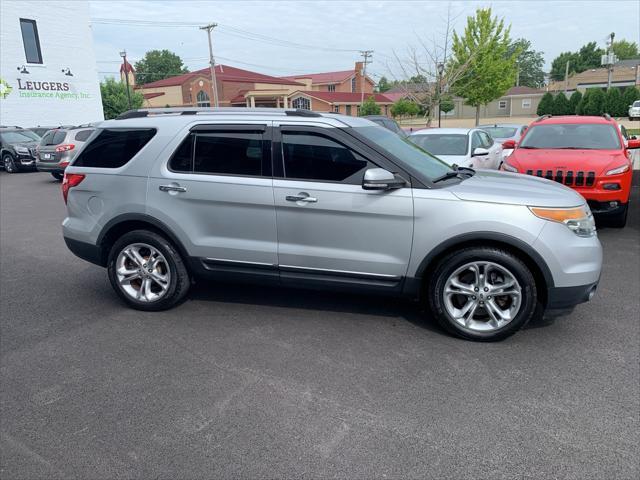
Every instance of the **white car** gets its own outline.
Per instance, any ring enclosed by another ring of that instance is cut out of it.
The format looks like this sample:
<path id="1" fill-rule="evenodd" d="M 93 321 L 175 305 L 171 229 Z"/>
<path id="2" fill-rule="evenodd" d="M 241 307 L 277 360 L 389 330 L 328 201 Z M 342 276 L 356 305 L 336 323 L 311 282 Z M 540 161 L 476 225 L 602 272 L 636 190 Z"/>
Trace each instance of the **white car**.
<path id="1" fill-rule="evenodd" d="M 502 147 L 500 143 L 494 141 L 489 134 L 478 128 L 433 128 L 415 131 L 408 137 L 411 141 L 438 158 L 450 165 L 486 169 L 498 169 L 502 163 L 503 157 Z"/>
<path id="2" fill-rule="evenodd" d="M 640 100 L 636 100 L 633 104 L 629 106 L 628 115 L 629 120 L 640 119 Z"/>

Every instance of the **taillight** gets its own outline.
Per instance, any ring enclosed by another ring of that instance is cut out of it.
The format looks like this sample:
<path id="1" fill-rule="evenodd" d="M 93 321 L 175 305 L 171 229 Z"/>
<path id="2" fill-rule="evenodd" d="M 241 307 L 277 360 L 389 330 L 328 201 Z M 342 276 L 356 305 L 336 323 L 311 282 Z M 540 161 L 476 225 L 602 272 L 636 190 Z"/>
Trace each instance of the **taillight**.
<path id="1" fill-rule="evenodd" d="M 84 180 L 85 176 L 84 174 L 65 173 L 62 184 L 62 194 L 66 205 L 67 203 L 67 199 L 69 190 L 74 187 L 80 184 Z"/>
<path id="2" fill-rule="evenodd" d="M 65 160 L 60 162 L 59 161 L 59 166 L 63 168 L 68 166 L 70 162 L 69 160 Z"/>
<path id="3" fill-rule="evenodd" d="M 55 150 L 57 152 L 64 152 L 69 151 L 74 149 L 75 145 L 73 144 L 64 144 L 62 145 L 58 145 Z"/>

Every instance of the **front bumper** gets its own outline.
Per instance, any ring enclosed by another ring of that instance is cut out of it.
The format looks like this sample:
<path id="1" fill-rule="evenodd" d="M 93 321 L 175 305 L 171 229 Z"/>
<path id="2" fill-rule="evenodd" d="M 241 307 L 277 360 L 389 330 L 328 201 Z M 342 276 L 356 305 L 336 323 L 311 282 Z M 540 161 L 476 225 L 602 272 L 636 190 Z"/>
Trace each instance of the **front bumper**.
<path id="1" fill-rule="evenodd" d="M 594 200 L 588 200 L 588 204 L 593 214 L 599 217 L 616 215 L 622 212 L 625 208 L 626 204 L 619 201 L 610 201 L 602 202 Z"/>

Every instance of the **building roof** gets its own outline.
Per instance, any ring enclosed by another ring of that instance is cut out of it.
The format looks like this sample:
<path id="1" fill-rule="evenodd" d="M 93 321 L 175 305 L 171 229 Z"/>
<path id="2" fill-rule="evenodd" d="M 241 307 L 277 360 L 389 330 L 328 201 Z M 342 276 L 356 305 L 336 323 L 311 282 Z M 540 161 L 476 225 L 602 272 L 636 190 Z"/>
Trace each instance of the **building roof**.
<path id="1" fill-rule="evenodd" d="M 404 94 L 421 92 L 425 90 L 425 88 L 430 88 L 435 86 L 435 82 L 409 82 L 405 83 L 401 83 L 397 84 L 387 91 L 385 94 L 394 93 L 400 93 Z"/>
<path id="2" fill-rule="evenodd" d="M 359 92 L 336 92 L 314 91 L 297 91 L 290 95 L 290 97 L 296 94 L 303 94 L 330 103 L 360 103 L 363 95 Z M 372 95 L 377 103 L 394 103 L 389 98 L 382 94 L 369 94 L 365 93 L 364 98 L 367 99 Z"/>
<path id="3" fill-rule="evenodd" d="M 152 93 L 144 93 L 143 96 L 144 99 L 149 99 L 165 95 L 165 92 L 154 92 Z"/>
<path id="4" fill-rule="evenodd" d="M 559 91 L 567 89 L 574 90 L 581 86 L 587 87 L 589 86 L 606 85 L 608 80 L 608 72 L 607 68 L 599 68 L 595 69 L 591 69 L 569 76 L 566 86 L 564 80 L 550 82 L 547 88 L 550 91 Z M 612 83 L 621 83 L 630 85 L 640 81 L 640 59 L 629 59 L 617 63 L 613 66 Z"/>
<path id="5" fill-rule="evenodd" d="M 383 93 L 383 95 L 389 99 L 391 101 L 395 103 L 397 101 L 410 95 L 408 92 L 392 92 L 388 91 Z"/>
<path id="6" fill-rule="evenodd" d="M 228 81 L 258 83 L 296 85 L 302 86 L 302 84 L 291 80 L 275 77 L 220 64 L 215 67 L 216 79 L 223 82 Z M 152 88 L 182 85 L 195 77 L 204 75 L 209 77 L 210 73 L 210 67 L 156 81 L 141 85 L 137 88 Z"/>
<path id="7" fill-rule="evenodd" d="M 503 96 L 521 95 L 529 95 L 544 94 L 544 90 L 530 87 L 526 86 L 514 86 L 509 89 Z"/>
<path id="8" fill-rule="evenodd" d="M 311 79 L 312 84 L 321 84 L 340 83 L 346 80 L 355 74 L 355 70 L 351 70 L 339 71 L 308 74 L 289 76 L 281 77 L 281 78 L 290 80 L 303 79 Z"/>

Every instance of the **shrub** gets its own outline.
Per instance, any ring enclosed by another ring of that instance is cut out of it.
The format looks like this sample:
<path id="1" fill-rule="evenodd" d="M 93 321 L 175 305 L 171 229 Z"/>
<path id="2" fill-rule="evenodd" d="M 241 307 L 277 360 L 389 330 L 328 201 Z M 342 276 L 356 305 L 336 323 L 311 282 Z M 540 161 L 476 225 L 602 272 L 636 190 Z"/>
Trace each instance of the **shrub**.
<path id="1" fill-rule="evenodd" d="M 570 110 L 570 114 L 573 115 L 579 115 L 578 111 L 578 106 L 582 99 L 582 93 L 576 90 L 571 96 L 569 100 Z"/>
<path id="2" fill-rule="evenodd" d="M 360 109 L 359 116 L 376 115 L 381 115 L 381 110 L 380 106 L 376 103 L 373 95 L 370 95 L 363 103 Z"/>
<path id="3" fill-rule="evenodd" d="M 605 112 L 614 117 L 620 117 L 625 115 L 627 111 L 623 102 L 623 98 L 621 93 L 619 89 L 614 87 L 609 89 L 606 94 L 605 107 Z"/>
<path id="4" fill-rule="evenodd" d="M 570 110 L 570 105 L 569 101 L 564 93 L 560 92 L 555 96 L 553 100 L 552 111 L 553 115 L 567 115 L 572 113 Z"/>
<path id="5" fill-rule="evenodd" d="M 540 116 L 553 113 L 553 104 L 554 100 L 553 96 L 550 92 L 546 92 L 541 99 L 538 105 L 537 110 L 537 114 Z"/>
<path id="6" fill-rule="evenodd" d="M 594 88 L 586 91 L 590 92 L 588 98 L 584 106 L 583 115 L 593 115 L 598 116 L 602 115 L 605 111 L 606 103 L 606 94 L 603 89 L 598 88 Z"/>

